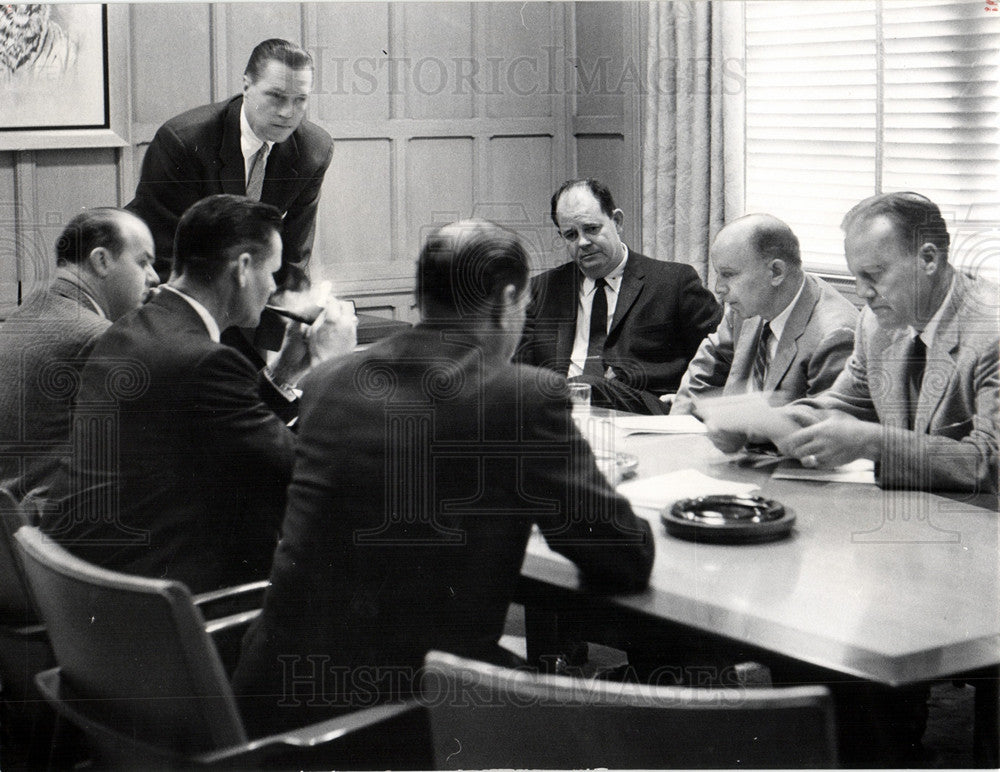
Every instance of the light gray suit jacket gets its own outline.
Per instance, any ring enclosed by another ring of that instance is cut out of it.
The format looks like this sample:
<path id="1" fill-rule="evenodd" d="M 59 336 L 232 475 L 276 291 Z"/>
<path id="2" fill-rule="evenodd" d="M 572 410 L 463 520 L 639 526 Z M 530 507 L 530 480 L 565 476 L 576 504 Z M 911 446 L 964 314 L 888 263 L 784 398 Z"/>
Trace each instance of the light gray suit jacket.
<path id="1" fill-rule="evenodd" d="M 831 386 L 841 371 L 853 347 L 858 311 L 842 294 L 821 279 L 806 275 L 804 287 L 787 320 L 774 356 L 767 370 L 763 386 L 766 391 L 781 392 L 781 400 L 786 401 L 820 393 Z M 734 394 L 745 392 L 752 372 L 758 338 L 763 324 L 761 316 L 742 318 L 729 309 L 716 330 L 703 341 L 685 373 L 670 414 L 688 414 L 694 412 L 694 398 L 714 393 Z"/>
<path id="2" fill-rule="evenodd" d="M 950 491 L 995 492 L 997 488 L 998 409 L 1000 322 L 997 313 L 1000 291 L 996 285 L 956 274 L 955 287 L 929 349 L 912 433 L 902 439 L 890 434 L 876 469 L 877 482 L 884 487 Z M 907 330 L 880 327 L 873 312 L 866 308 L 859 319 L 854 352 L 830 391 L 799 403 L 810 407 L 841 410 L 860 419 L 899 429 L 909 427 L 906 370 L 910 341 Z"/>
<path id="3" fill-rule="evenodd" d="M 71 409 L 80 381 L 80 370 L 98 338 L 112 323 L 98 314 L 77 283 L 68 275 L 61 275 L 47 288 L 33 294 L 0 325 L 0 485 L 7 487 L 20 501 L 29 491 L 44 499 L 61 457 L 69 455 Z"/>

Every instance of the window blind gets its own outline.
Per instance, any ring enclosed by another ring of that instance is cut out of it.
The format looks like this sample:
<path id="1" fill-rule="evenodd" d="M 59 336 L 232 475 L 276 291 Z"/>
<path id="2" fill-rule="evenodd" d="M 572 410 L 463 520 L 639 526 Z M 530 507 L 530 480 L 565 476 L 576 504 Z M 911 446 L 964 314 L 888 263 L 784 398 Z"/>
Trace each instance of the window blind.
<path id="1" fill-rule="evenodd" d="M 817 3 L 782 0 L 752 0 L 745 5 L 746 106 L 745 111 L 745 211 L 767 211 L 787 221 L 799 235 L 805 261 L 812 270 L 846 273 L 840 220 L 851 205 L 876 192 L 911 189 L 928 195 L 941 207 L 954 238 L 953 262 L 978 265 L 997 259 L 1000 222 L 1000 20 L 984 9 L 984 3 L 899 0 Z"/>

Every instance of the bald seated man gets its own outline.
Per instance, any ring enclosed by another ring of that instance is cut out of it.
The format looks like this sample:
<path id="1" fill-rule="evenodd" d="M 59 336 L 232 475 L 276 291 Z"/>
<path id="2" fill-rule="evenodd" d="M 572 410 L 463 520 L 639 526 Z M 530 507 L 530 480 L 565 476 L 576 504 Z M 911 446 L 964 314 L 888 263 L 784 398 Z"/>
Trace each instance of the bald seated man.
<path id="1" fill-rule="evenodd" d="M 79 384 L 79 374 L 98 338 L 115 320 L 139 306 L 158 279 L 153 267 L 154 243 L 149 228 L 137 217 L 119 208 L 91 208 L 71 218 L 55 244 L 56 272 L 52 284 L 34 293 L 0 325 L 0 486 L 7 488 L 20 502 L 29 494 L 41 504 L 46 498 L 61 458 L 70 452 L 70 409 Z"/>
<path id="2" fill-rule="evenodd" d="M 798 239 L 787 224 L 770 214 L 751 214 L 731 222 L 718 233 L 709 256 L 717 277 L 715 291 L 726 311 L 716 330 L 703 341 L 683 377 L 671 414 L 696 414 L 699 397 L 760 391 L 769 393 L 773 402 L 785 402 L 822 392 L 833 384 L 852 350 L 858 312 L 850 301 L 826 282 L 803 272 Z M 747 439 L 734 434 L 724 437 L 712 435 L 723 450 L 737 450 Z"/>

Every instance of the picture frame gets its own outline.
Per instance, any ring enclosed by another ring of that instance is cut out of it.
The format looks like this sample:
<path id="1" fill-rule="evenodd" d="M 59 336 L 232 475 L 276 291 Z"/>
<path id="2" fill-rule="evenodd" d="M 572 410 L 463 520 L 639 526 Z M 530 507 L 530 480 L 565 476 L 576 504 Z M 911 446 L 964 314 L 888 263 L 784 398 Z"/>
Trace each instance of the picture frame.
<path id="1" fill-rule="evenodd" d="M 31 72 L 12 85 L 11 78 L 0 79 L 0 100 L 10 100 L 16 89 L 23 112 L 15 117 L 12 110 L 6 126 L 0 116 L 0 151 L 64 148 L 122 147 L 128 144 L 128 70 L 127 5 L 95 4 L 73 6 L 61 5 L 49 21 L 70 26 L 67 30 L 60 29 L 49 49 L 56 49 L 60 46 L 76 46 L 71 64 L 75 68 L 67 83 L 61 83 L 58 69 L 66 63 L 65 51 L 48 50 L 48 63 L 56 62 L 34 85 Z"/>

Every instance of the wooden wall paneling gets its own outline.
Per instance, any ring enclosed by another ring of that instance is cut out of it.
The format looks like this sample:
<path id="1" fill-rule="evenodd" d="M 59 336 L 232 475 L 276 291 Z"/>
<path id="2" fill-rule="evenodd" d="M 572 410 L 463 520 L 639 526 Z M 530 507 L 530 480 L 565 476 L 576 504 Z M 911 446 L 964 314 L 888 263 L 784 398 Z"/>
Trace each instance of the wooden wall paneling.
<path id="1" fill-rule="evenodd" d="M 251 52 L 258 43 L 268 38 L 283 38 L 303 45 L 303 7 L 300 3 L 273 3 L 239 3 L 227 4 L 224 18 L 225 50 L 220 49 L 220 56 L 230 64 L 226 70 L 229 79 L 219 85 L 225 95 L 234 95 L 242 90 L 242 75 Z"/>
<path id="2" fill-rule="evenodd" d="M 391 143 L 387 138 L 375 139 L 342 139 L 337 141 L 331 166 L 326 176 L 321 197 L 322 208 L 317 217 L 317 232 L 314 246 L 313 275 L 316 279 L 324 278 L 334 281 L 340 292 L 345 288 L 355 288 L 358 283 L 382 280 L 391 269 L 390 265 L 393 249 L 392 233 L 389 225 L 392 219 L 392 200 Z"/>
<path id="3" fill-rule="evenodd" d="M 622 116 L 624 112 L 624 96 L 619 88 L 626 66 L 625 45 L 625 3 L 599 1 L 574 3 L 575 21 L 575 52 L 571 55 L 575 61 L 576 116 Z"/>
<path id="4" fill-rule="evenodd" d="M 383 124 L 389 119 L 389 6 L 385 3 L 318 3 L 310 5 L 315 21 L 306 25 L 306 46 L 313 55 L 316 65 L 311 115 L 313 120 L 325 125 L 353 121 Z"/>
<path id="5" fill-rule="evenodd" d="M 474 167 L 473 142 L 472 137 L 448 137 L 444 138 L 412 138 L 406 144 L 406 209 L 407 237 L 403 254 L 395 256 L 401 270 L 412 278 L 414 261 L 425 238 L 435 226 L 472 215 L 475 201 L 473 186 Z"/>
<path id="6" fill-rule="evenodd" d="M 471 90 L 460 87 L 457 81 L 457 68 L 472 58 L 474 30 L 472 5 L 468 3 L 438 3 L 409 2 L 399 4 L 398 13 L 399 29 L 390 38 L 390 54 L 403 57 L 399 67 L 403 90 L 402 113 L 392 116 L 419 119 L 461 119 L 472 118 L 474 114 L 474 96 Z"/>
<path id="7" fill-rule="evenodd" d="M 475 75 L 461 80 L 463 88 L 473 88 L 484 96 L 485 106 L 484 115 L 489 118 L 526 117 L 551 117 L 553 113 L 553 95 L 558 87 L 559 59 L 565 55 L 556 42 L 560 37 L 556 33 L 561 13 L 556 4 L 535 2 L 519 3 L 500 2 L 483 4 L 481 13 L 484 27 L 482 54 L 466 72 L 475 71 Z"/>
<path id="8" fill-rule="evenodd" d="M 54 272 L 54 244 L 67 219 L 61 207 L 53 207 L 44 200 L 47 193 L 45 180 L 39 180 L 38 165 L 39 156 L 47 154 L 39 151 L 22 151 L 15 154 L 14 175 L 14 191 L 15 213 L 14 246 L 17 265 L 17 276 L 22 300 L 49 283 Z M 83 151 L 62 151 L 66 153 L 79 153 Z"/>
<path id="9" fill-rule="evenodd" d="M 18 276 L 17 243 L 17 204 L 15 192 L 16 170 L 14 152 L 2 152 L 0 156 L 0 319 L 4 318 L 11 309 L 16 306 L 18 294 L 17 289 Z"/>

